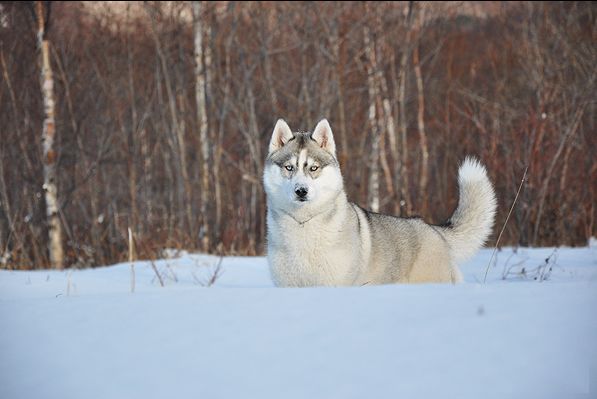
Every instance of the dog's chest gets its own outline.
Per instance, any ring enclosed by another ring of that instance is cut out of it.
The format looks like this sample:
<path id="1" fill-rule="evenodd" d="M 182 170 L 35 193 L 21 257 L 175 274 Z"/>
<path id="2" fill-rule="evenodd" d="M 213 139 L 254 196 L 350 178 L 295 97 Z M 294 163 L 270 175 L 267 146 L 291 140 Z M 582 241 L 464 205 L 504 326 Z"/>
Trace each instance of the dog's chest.
<path id="1" fill-rule="evenodd" d="M 354 249 L 338 229 L 323 225 L 314 224 L 310 225 L 278 226 L 277 231 L 271 231 L 268 253 L 273 276 L 279 286 L 344 285 L 351 284 L 354 279 Z"/>

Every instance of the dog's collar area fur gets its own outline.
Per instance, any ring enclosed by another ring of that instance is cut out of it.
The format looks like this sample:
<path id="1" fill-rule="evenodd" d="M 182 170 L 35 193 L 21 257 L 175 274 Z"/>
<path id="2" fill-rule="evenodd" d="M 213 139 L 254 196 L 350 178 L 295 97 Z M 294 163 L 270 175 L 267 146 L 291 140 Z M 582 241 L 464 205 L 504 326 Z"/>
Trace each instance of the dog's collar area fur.
<path id="1" fill-rule="evenodd" d="M 298 224 L 299 226 L 304 227 L 305 224 L 314 218 L 314 217 L 319 215 L 320 214 L 313 215 L 307 219 L 303 221 L 301 221 L 297 219 L 290 213 L 282 209 L 279 210 L 279 211 L 284 214 L 288 216 Z M 277 213 L 277 211 L 273 212 L 276 213 Z"/>
<path id="2" fill-rule="evenodd" d="M 318 216 L 323 215 L 330 212 L 333 212 L 336 207 L 332 206 L 327 209 L 325 209 L 320 212 L 310 215 L 310 217 L 302 221 L 297 219 L 292 213 L 285 210 L 281 208 L 276 209 L 272 206 L 267 206 L 273 213 L 278 214 L 282 213 L 282 214 L 286 215 L 296 222 L 300 227 L 304 227 L 305 224 L 313 219 Z M 333 199 L 332 203 L 336 204 L 337 200 L 340 195 L 340 191 Z"/>

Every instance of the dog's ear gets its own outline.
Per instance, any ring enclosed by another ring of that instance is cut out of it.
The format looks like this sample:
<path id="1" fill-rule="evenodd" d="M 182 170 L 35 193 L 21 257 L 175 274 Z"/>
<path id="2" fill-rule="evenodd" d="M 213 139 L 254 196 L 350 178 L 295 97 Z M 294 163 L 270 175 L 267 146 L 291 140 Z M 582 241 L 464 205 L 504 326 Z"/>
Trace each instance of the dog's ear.
<path id="1" fill-rule="evenodd" d="M 332 130 L 327 119 L 322 119 L 317 125 L 314 130 L 311 136 L 320 146 L 322 148 L 326 150 L 335 156 L 336 156 L 336 148 L 333 136 Z"/>
<path id="2" fill-rule="evenodd" d="M 269 146 L 269 153 L 270 153 L 281 148 L 294 136 L 290 128 L 286 122 L 282 119 L 278 119 L 273 131 Z"/>

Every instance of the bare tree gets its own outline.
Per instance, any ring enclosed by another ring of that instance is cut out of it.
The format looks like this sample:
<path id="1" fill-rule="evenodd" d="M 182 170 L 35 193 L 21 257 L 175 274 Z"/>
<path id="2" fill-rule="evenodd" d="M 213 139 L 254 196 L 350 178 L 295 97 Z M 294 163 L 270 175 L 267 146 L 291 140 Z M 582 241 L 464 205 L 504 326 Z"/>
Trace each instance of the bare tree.
<path id="1" fill-rule="evenodd" d="M 383 50 L 384 44 L 387 48 L 386 36 L 381 34 L 376 43 L 375 54 L 376 61 L 375 82 L 377 86 L 377 92 L 378 98 L 377 102 L 380 112 L 384 116 L 379 118 L 379 124 L 384 127 L 380 132 L 380 161 L 384 174 L 386 187 L 388 192 L 389 200 L 394 201 L 394 210 L 399 209 L 400 204 L 396 202 L 394 186 L 394 180 L 400 181 L 397 176 L 401 169 L 401 155 L 398 150 L 396 129 L 394 124 L 395 119 L 391 103 L 387 80 L 381 60 L 385 59 Z M 390 146 L 390 151 L 395 163 L 394 171 L 391 170 L 386 153 L 385 143 L 386 131 Z M 382 17 L 383 10 L 376 10 L 374 26 L 379 30 L 382 26 Z"/>
<path id="2" fill-rule="evenodd" d="M 177 97 L 175 93 L 175 89 L 171 74 L 171 70 L 168 65 L 168 58 L 163 45 L 160 39 L 158 29 L 158 16 L 161 16 L 161 8 L 153 8 L 146 4 L 145 8 L 151 20 L 151 30 L 160 64 L 164 76 L 169 108 L 171 119 L 171 147 L 178 160 L 177 169 L 181 189 L 179 195 L 180 209 L 185 211 L 187 225 L 192 232 L 194 224 L 192 213 L 192 198 L 190 177 L 188 171 L 186 132 L 184 120 L 180 118 L 179 114 Z"/>
<path id="3" fill-rule="evenodd" d="M 202 39 L 203 35 L 203 25 L 201 22 L 202 6 L 202 2 L 193 0 L 194 42 L 195 76 L 195 95 L 197 106 L 197 116 L 199 123 L 199 130 L 202 160 L 202 164 L 201 171 L 202 175 L 201 184 L 202 190 L 201 203 L 202 229 L 201 233 L 203 250 L 208 251 L 210 247 L 210 235 L 209 222 L 207 210 L 207 205 L 210 201 L 209 167 L 210 159 L 208 133 L 208 126 L 206 102 L 206 77 L 207 71 L 211 63 L 211 57 L 206 54 L 204 58 Z"/>
<path id="4" fill-rule="evenodd" d="M 375 39 L 373 34 L 366 24 L 364 26 L 363 36 L 367 60 L 366 67 L 367 77 L 368 99 L 369 97 L 368 116 L 369 126 L 371 130 L 371 152 L 368 197 L 368 206 L 374 212 L 379 212 L 380 201 L 379 196 L 379 172 L 380 150 L 380 129 L 378 119 L 378 110 L 377 104 L 379 97 L 376 76 L 378 68 L 375 45 Z M 365 9 L 369 9 L 366 5 Z"/>
<path id="5" fill-rule="evenodd" d="M 429 163 L 429 152 L 427 142 L 427 136 L 425 130 L 425 124 L 424 120 L 425 107 L 424 90 L 419 53 L 421 31 L 423 26 L 423 13 L 421 9 L 415 18 L 416 22 L 415 28 L 417 36 L 413 45 L 413 65 L 416 79 L 417 95 L 417 123 L 419 135 L 419 143 L 421 155 L 421 161 L 418 196 L 422 199 L 419 203 L 419 211 L 422 215 L 426 213 L 427 197 L 427 191 Z"/>
<path id="6" fill-rule="evenodd" d="M 47 38 L 47 27 L 49 21 L 45 19 L 43 2 L 37 1 L 35 5 L 38 28 L 37 38 L 41 59 L 41 83 L 44 107 L 44 118 L 42 136 L 43 149 L 44 179 L 43 189 L 45 194 L 46 208 L 46 217 L 48 229 L 50 262 L 53 268 L 62 269 L 64 265 L 64 253 L 62 239 L 62 226 L 60 221 L 59 210 L 56 162 L 57 154 L 54 148 L 56 132 L 54 91 L 54 83 L 50 61 L 50 44 Z M 49 16 L 50 4 L 48 2 L 47 15 Z"/>
<path id="7" fill-rule="evenodd" d="M 402 150 L 400 175 L 402 180 L 401 188 L 401 200 L 400 204 L 402 213 L 409 215 L 412 210 L 412 204 L 410 198 L 410 191 L 409 163 L 408 165 L 409 154 L 407 130 L 406 95 L 407 66 L 410 50 L 412 33 L 411 22 L 413 18 L 413 2 L 409 1 L 406 19 L 406 33 L 402 48 L 402 52 L 400 60 L 399 87 L 399 98 L 401 141 L 401 148 Z"/>
<path id="8" fill-rule="evenodd" d="M 44 57 L 28 22 L 41 3 L 3 2 L 0 11 L 0 168 L 0 267 L 35 267 L 50 263 L 51 234 L 61 229 L 64 265 L 99 265 L 126 259 L 127 227 L 131 227 L 138 242 L 138 258 L 155 258 L 163 247 L 241 254 L 261 254 L 265 237 L 265 201 L 261 181 L 263 148 L 275 117 L 283 117 L 302 130 L 324 115 L 333 122 L 348 196 L 381 212 L 407 215 L 416 210 L 434 222 L 444 218 L 457 201 L 456 167 L 465 154 L 476 154 L 486 164 L 502 205 L 510 203 L 520 172 L 529 165 L 528 181 L 501 242 L 525 245 L 584 244 L 597 228 L 596 188 L 590 184 L 597 174 L 592 148 L 597 147 L 595 93 L 597 56 L 594 43 L 595 7 L 588 2 L 527 2 L 481 3 L 473 9 L 460 3 L 406 2 L 355 3 L 187 2 L 74 3 L 52 2 L 52 25 L 47 66 L 53 68 L 54 84 L 41 83 L 42 92 L 53 86 L 53 98 L 45 103 L 37 84 Z M 45 158 L 39 150 L 40 128 L 46 119 Z M 53 122 L 42 110 L 55 102 Z M 47 211 L 54 195 L 55 211 Z M 47 15 L 46 1 L 41 14 Z"/>
<path id="9" fill-rule="evenodd" d="M 319 20 L 329 42 L 330 54 L 332 60 L 330 72 L 334 87 L 338 110 L 338 118 L 339 126 L 334 130 L 338 132 L 340 145 L 338 157 L 341 165 L 347 161 L 349 148 L 347 137 L 346 116 L 345 102 L 346 102 L 342 79 L 345 66 L 342 59 L 342 39 L 340 36 L 340 18 L 345 6 L 343 3 L 334 3 L 332 8 L 334 13 L 330 18 L 324 15 L 326 11 L 325 7 L 331 3 L 317 3 L 318 7 L 316 11 L 316 15 Z"/>

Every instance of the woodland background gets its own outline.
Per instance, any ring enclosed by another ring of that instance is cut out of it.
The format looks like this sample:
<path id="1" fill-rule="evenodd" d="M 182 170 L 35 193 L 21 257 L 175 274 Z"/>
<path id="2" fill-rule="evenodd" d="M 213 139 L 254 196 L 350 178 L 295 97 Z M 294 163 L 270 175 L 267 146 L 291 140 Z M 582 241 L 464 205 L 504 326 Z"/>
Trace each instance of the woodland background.
<path id="1" fill-rule="evenodd" d="M 128 228 L 133 232 L 138 257 L 156 258 L 164 248 L 181 248 L 221 254 L 264 254 L 266 204 L 260 177 L 274 121 L 283 116 L 294 130 L 311 130 L 320 118 L 328 118 L 334 131 L 347 191 L 351 200 L 385 213 L 422 216 L 429 222 L 443 222 L 457 204 L 456 169 L 465 154 L 477 155 L 486 165 L 498 193 L 499 207 L 492 245 L 508 213 L 527 166 L 529 170 L 500 245 L 585 245 L 589 237 L 597 235 L 597 136 L 596 132 L 597 8 L 594 2 L 369 2 L 365 3 L 265 2 L 42 2 L 44 34 L 39 36 L 35 2 L 1 2 L 0 13 L 0 268 L 38 268 L 50 266 L 45 167 L 49 161 L 41 145 L 44 113 L 39 42 L 42 35 L 49 44 L 55 104 L 55 158 L 57 209 L 64 259 L 53 267 L 82 267 L 114 263 L 128 257 Z"/>

